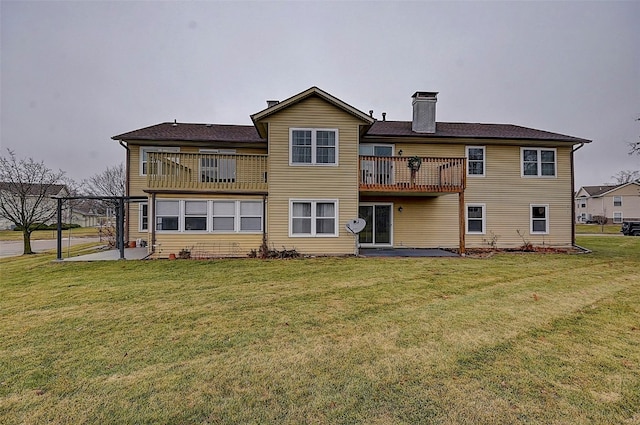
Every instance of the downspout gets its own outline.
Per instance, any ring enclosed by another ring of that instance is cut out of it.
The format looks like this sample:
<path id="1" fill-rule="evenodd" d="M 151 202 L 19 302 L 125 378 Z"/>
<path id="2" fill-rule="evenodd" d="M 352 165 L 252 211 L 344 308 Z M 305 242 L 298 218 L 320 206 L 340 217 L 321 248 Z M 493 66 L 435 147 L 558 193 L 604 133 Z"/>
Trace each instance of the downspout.
<path id="1" fill-rule="evenodd" d="M 155 254 L 156 248 L 156 237 L 155 214 L 156 194 L 154 191 L 151 195 L 152 199 L 151 203 L 148 203 L 148 208 L 147 212 L 148 216 L 148 226 L 151 226 L 151 254 L 149 255 Z"/>
<path id="2" fill-rule="evenodd" d="M 125 196 L 128 197 L 130 196 L 130 178 L 129 174 L 130 166 L 130 148 L 120 139 L 119 144 L 126 149 L 126 156 L 125 171 L 126 175 L 125 186 Z M 126 225 L 124 231 L 124 240 L 127 241 L 129 240 L 129 228 L 130 206 L 130 202 L 127 202 L 124 212 L 125 217 L 124 218 Z"/>
<path id="3" fill-rule="evenodd" d="M 263 194 L 263 221 L 262 225 L 263 227 L 262 242 L 262 246 L 265 247 L 267 246 L 267 242 L 266 217 L 266 200 L 267 196 Z"/>
<path id="4" fill-rule="evenodd" d="M 575 222 L 576 218 L 575 213 L 576 213 L 575 208 L 575 185 L 574 154 L 576 151 L 583 147 L 585 143 L 580 143 L 576 148 L 572 149 L 571 154 L 571 166 L 570 164 L 571 172 L 571 217 L 572 222 L 571 229 L 571 235 L 572 245 L 576 247 Z"/>

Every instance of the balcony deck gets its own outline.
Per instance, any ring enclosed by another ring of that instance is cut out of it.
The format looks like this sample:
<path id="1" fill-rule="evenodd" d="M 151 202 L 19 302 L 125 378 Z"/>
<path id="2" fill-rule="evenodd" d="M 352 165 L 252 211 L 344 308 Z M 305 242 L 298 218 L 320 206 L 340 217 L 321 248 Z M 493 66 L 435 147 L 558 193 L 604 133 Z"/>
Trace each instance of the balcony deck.
<path id="1" fill-rule="evenodd" d="M 255 154 L 219 154 L 164 152 L 150 152 L 146 163 L 147 183 L 148 190 L 154 192 L 165 192 L 178 191 L 183 192 L 256 193 L 266 194 L 268 190 L 267 174 L 268 166 L 268 156 Z M 359 189 L 361 193 L 373 194 L 415 196 L 435 196 L 451 193 L 460 193 L 464 191 L 466 183 L 466 158 L 446 158 L 420 157 L 420 167 L 414 171 L 409 166 L 409 161 L 414 157 L 390 157 L 360 156 L 359 167 Z"/>
<path id="2" fill-rule="evenodd" d="M 391 195 L 396 194 L 420 196 L 436 196 L 451 193 L 460 193 L 464 191 L 466 184 L 466 158 L 448 158 L 420 157 L 418 169 L 412 170 L 409 166 L 409 162 L 413 157 L 390 157 L 360 156 L 360 191 L 372 194 L 384 194 Z"/>
<path id="3" fill-rule="evenodd" d="M 147 186 L 150 191 L 172 191 L 238 193 L 242 192 L 251 193 L 266 193 L 268 189 L 267 178 L 267 155 L 249 154 L 218 154 L 162 152 L 150 152 L 148 156 L 147 169 Z"/>

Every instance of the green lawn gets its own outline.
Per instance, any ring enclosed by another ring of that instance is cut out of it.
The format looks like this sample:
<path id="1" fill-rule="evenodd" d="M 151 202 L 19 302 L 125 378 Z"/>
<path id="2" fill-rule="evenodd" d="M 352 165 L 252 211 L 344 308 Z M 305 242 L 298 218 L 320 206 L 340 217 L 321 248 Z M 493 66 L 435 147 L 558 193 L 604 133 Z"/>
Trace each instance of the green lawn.
<path id="1" fill-rule="evenodd" d="M 26 256 L 0 261 L 0 424 L 150 423 L 223 424 L 247 423 L 480 424 L 640 424 L 640 238 L 581 237 L 577 243 L 593 250 L 593 254 L 499 254 L 487 259 L 462 258 L 388 259 L 325 258 L 294 260 L 143 261 L 90 263 L 53 263 L 53 255 Z"/>
<path id="2" fill-rule="evenodd" d="M 63 237 L 68 237 L 70 232 L 72 237 L 99 237 L 99 229 L 96 227 L 86 227 L 84 228 L 75 228 L 68 230 L 63 230 Z M 0 230 L 0 241 L 20 241 L 23 239 L 23 235 L 21 231 L 5 230 Z M 57 238 L 57 230 L 39 230 L 33 232 L 31 238 L 32 240 L 53 239 Z"/>
<path id="3" fill-rule="evenodd" d="M 596 224 L 576 224 L 576 233 L 579 234 L 600 234 L 600 233 L 621 235 L 621 224 L 608 224 L 603 226 Z"/>

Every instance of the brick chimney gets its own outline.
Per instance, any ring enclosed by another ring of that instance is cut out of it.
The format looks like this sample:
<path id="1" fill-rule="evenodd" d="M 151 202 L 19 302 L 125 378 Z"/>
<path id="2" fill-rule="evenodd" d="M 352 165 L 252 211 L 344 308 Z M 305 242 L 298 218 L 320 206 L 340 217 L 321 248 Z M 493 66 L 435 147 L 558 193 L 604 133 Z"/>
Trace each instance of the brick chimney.
<path id="1" fill-rule="evenodd" d="M 412 95 L 413 100 L 412 102 L 413 110 L 412 131 L 419 133 L 435 133 L 436 129 L 436 122 L 435 118 L 437 97 L 438 92 L 422 92 L 418 91 Z"/>

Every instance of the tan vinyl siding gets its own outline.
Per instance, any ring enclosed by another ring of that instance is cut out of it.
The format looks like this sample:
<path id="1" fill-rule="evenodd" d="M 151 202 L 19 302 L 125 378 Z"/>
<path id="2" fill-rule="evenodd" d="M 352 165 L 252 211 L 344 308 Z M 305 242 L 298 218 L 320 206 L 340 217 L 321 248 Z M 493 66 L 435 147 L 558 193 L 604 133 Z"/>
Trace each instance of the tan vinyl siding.
<path id="1" fill-rule="evenodd" d="M 360 203 L 393 203 L 393 247 L 430 248 L 438 247 L 458 249 L 459 245 L 458 220 L 457 216 L 458 204 L 458 194 L 450 194 L 436 197 L 395 197 L 391 198 L 385 197 L 363 197 Z M 402 213 L 398 210 L 402 206 Z"/>
<path id="2" fill-rule="evenodd" d="M 569 246 L 571 242 L 571 231 L 573 223 L 571 208 L 573 200 L 571 182 L 570 153 L 572 148 L 559 146 L 556 150 L 556 177 L 521 177 L 521 146 L 502 146 L 485 143 L 485 177 L 467 177 L 467 187 L 465 191 L 465 204 L 485 204 L 485 234 L 465 234 L 466 248 L 487 247 L 494 234 L 500 247 L 518 247 L 524 243 L 517 231 L 521 232 L 525 240 L 537 245 Z M 394 246 L 457 248 L 459 240 L 458 225 L 458 196 L 454 194 L 436 197 L 420 198 L 411 197 L 401 198 L 379 197 L 375 199 L 381 202 L 394 202 Z M 402 149 L 404 155 L 457 157 L 465 155 L 465 144 L 438 143 L 421 145 L 401 143 L 395 141 L 395 153 Z M 549 233 L 544 235 L 530 233 L 530 204 L 549 205 Z M 362 197 L 361 202 L 372 202 L 374 198 Z M 403 206 L 403 212 L 398 212 L 398 206 Z"/>
<path id="3" fill-rule="evenodd" d="M 129 176 L 129 196 L 145 196 L 149 195 L 143 190 L 147 189 L 147 176 L 140 176 L 140 159 L 141 147 L 158 146 L 152 142 L 143 146 L 132 143 L 129 144 L 130 153 Z M 129 206 L 129 221 L 128 225 L 129 233 L 129 240 L 135 241 L 137 239 L 141 239 L 147 242 L 151 240 L 150 232 L 139 232 L 139 205 L 132 202 Z M 188 146 L 177 144 L 171 146 L 179 147 L 181 153 L 199 153 L 201 149 L 217 149 L 216 146 L 203 147 L 199 146 Z M 266 154 L 265 149 L 255 148 L 236 148 L 236 154 Z"/>
<path id="4" fill-rule="evenodd" d="M 345 112 L 318 98 L 309 98 L 268 118 L 269 140 L 269 186 L 268 213 L 269 245 L 279 249 L 283 247 L 294 248 L 303 253 L 310 254 L 348 254 L 354 251 L 354 237 L 343 228 L 347 220 L 357 217 L 358 193 L 358 135 L 360 121 Z M 315 200 L 320 199 L 335 199 L 339 200 L 338 237 L 289 237 L 289 199 Z M 289 128 L 315 128 L 338 129 L 338 166 L 289 166 Z"/>
<path id="5" fill-rule="evenodd" d="M 177 255 L 180 250 L 187 249 L 191 251 L 193 256 L 207 257 L 228 256 L 244 257 L 253 249 L 258 250 L 262 242 L 262 232 L 254 233 L 231 232 L 227 233 L 200 232 L 155 231 L 155 247 L 149 246 L 150 253 L 155 248 L 155 258 L 166 258 L 172 253 Z M 181 200 L 223 200 L 262 201 L 262 197 L 229 195 L 224 194 L 216 195 L 169 194 L 156 196 L 156 201 L 168 199 Z M 152 227 L 154 223 L 151 205 L 149 211 L 149 233 L 139 233 L 135 227 L 137 236 L 151 244 L 152 236 Z M 138 213 L 137 206 L 131 205 L 134 220 L 137 227 Z M 131 241 L 137 239 L 130 236 Z"/>

